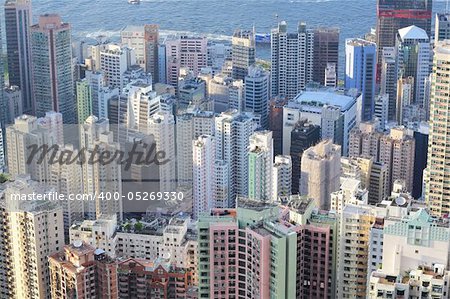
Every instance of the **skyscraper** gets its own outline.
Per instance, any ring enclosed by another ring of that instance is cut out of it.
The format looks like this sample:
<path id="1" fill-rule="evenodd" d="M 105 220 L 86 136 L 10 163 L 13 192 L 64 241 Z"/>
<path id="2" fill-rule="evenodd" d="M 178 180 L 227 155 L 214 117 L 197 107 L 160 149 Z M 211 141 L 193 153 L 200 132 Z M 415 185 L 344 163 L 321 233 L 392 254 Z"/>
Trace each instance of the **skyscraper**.
<path id="1" fill-rule="evenodd" d="M 248 192 L 248 155 L 249 139 L 254 130 L 253 114 L 249 113 L 241 113 L 231 110 L 221 114 L 215 118 L 216 156 L 216 160 L 223 161 L 227 164 L 228 172 L 228 176 L 224 180 L 229 183 L 228 189 L 228 200 L 229 207 L 235 207 L 235 200 L 237 195 L 247 196 Z"/>
<path id="2" fill-rule="evenodd" d="M 414 78 L 413 99 L 413 104 L 420 107 L 425 108 L 425 94 L 426 86 L 425 84 L 430 72 L 430 48 L 429 37 L 424 29 L 418 27 L 413 25 L 408 27 L 399 29 L 396 41 L 396 45 L 398 53 L 398 62 L 399 66 L 398 73 L 400 78 L 406 78 L 410 77 Z"/>
<path id="3" fill-rule="evenodd" d="M 36 110 L 36 115 L 40 117 L 44 116 L 47 111 L 62 112 L 64 123 L 76 123 L 76 108 L 73 92 L 72 50 L 71 45 L 71 33 L 70 24 L 62 22 L 60 16 L 53 14 L 48 14 L 40 17 L 39 23 L 31 27 L 31 32 L 32 64 L 34 103 Z"/>
<path id="4" fill-rule="evenodd" d="M 292 159 L 292 194 L 299 194 L 301 171 L 301 166 L 302 156 L 304 151 L 318 143 L 320 139 L 320 127 L 312 124 L 312 123 L 305 120 L 300 120 L 295 126 L 291 133 L 290 155 Z"/>
<path id="5" fill-rule="evenodd" d="M 333 144 L 330 140 L 326 140 L 308 149 L 303 153 L 301 163 L 300 194 L 302 195 L 306 195 L 316 200 L 318 205 L 321 209 L 330 210 L 330 195 L 331 193 L 339 190 L 340 184 L 341 166 L 340 162 L 341 154 L 341 150 L 340 146 Z"/>
<path id="6" fill-rule="evenodd" d="M 110 87 L 122 89 L 124 86 L 124 74 L 130 66 L 135 64 L 136 61 L 134 51 L 129 48 L 111 44 L 107 44 L 105 45 L 100 45 L 99 52 L 99 65 L 100 69 L 104 74 L 105 81 Z"/>
<path id="7" fill-rule="evenodd" d="M 446 12 L 447 13 L 437 13 L 435 17 L 435 30 L 434 41 L 435 45 L 438 45 L 438 42 L 450 38 L 450 13 Z"/>
<path id="8" fill-rule="evenodd" d="M 362 112 L 361 119 L 364 121 L 371 120 L 374 112 L 375 91 L 376 73 L 376 44 L 370 42 L 362 39 L 347 39 L 345 48 L 346 50 L 346 65 L 345 88 L 349 89 L 354 88 L 358 89 L 362 94 Z"/>
<path id="9" fill-rule="evenodd" d="M 277 155 L 275 157 L 275 161 L 273 165 L 273 179 L 272 177 L 273 185 L 273 191 L 272 200 L 276 201 L 277 199 L 286 200 L 292 193 L 291 185 L 292 177 L 292 161 L 291 156 L 287 156 Z"/>
<path id="10" fill-rule="evenodd" d="M 397 50 L 395 47 L 386 47 L 382 49 L 383 52 L 381 56 L 381 68 L 381 90 L 380 95 L 389 95 L 388 112 L 388 120 L 391 121 L 396 120 L 397 90 L 398 75 Z"/>
<path id="11" fill-rule="evenodd" d="M 63 215 L 61 208 L 56 201 L 42 200 L 25 201 L 19 200 L 14 196 L 33 195 L 48 196 L 52 190 L 24 176 L 20 176 L 13 182 L 8 185 L 5 194 L 6 216 L 8 220 L 7 226 L 2 228 L 7 232 L 7 237 L 4 241 L 8 245 L 8 249 L 5 253 L 6 257 L 9 262 L 7 271 L 14 294 L 11 298 L 50 298 L 50 281 L 48 255 L 61 250 L 64 244 Z"/>
<path id="12" fill-rule="evenodd" d="M 92 89 L 87 79 L 85 79 L 76 82 L 76 88 L 77 110 L 77 124 L 83 124 L 86 119 L 92 114 Z"/>
<path id="13" fill-rule="evenodd" d="M 122 186 L 121 182 L 122 178 L 121 169 L 121 165 L 115 160 L 109 163 L 102 163 L 98 162 L 94 163 L 87 158 L 82 162 L 83 174 L 83 182 L 84 194 L 97 194 L 96 200 L 85 201 L 85 212 L 91 218 L 108 217 L 112 215 L 117 215 L 118 219 L 122 219 L 122 200 L 105 200 L 100 197 L 106 192 L 122 194 Z M 86 120 L 80 127 L 80 147 L 85 150 L 85 155 L 95 150 L 101 153 L 106 151 L 112 155 L 119 149 L 119 144 L 113 141 L 113 133 L 110 128 L 108 119 L 99 119 L 94 116 L 89 116 Z"/>
<path id="14" fill-rule="evenodd" d="M 378 63 L 381 63 L 381 56 L 385 47 L 391 47 L 395 45 L 395 40 L 397 32 L 399 29 L 413 25 L 415 25 L 425 30 L 428 36 L 431 36 L 432 0 L 410 0 L 406 1 L 388 0 L 377 0 L 377 29 Z"/>
<path id="15" fill-rule="evenodd" d="M 193 218 L 198 220 L 198 217 L 201 213 L 208 212 L 214 207 L 214 196 L 215 168 L 214 164 L 215 160 L 215 154 L 214 137 L 209 135 L 203 135 L 192 141 L 193 177 Z"/>
<path id="16" fill-rule="evenodd" d="M 206 111 L 203 111 L 197 108 L 189 108 L 185 111 L 180 111 L 176 117 L 176 139 L 177 161 L 177 179 L 178 186 L 185 186 L 192 187 L 193 179 L 193 171 L 192 146 L 186 146 L 187 144 L 191 144 L 193 140 L 195 140 L 202 135 L 207 135 L 214 136 L 214 130 L 215 126 L 214 119 L 214 113 Z"/>
<path id="17" fill-rule="evenodd" d="M 19 86 L 22 93 L 23 105 L 22 109 L 26 113 L 33 113 L 32 93 L 31 58 L 30 33 L 30 27 L 32 24 L 32 17 L 31 0 L 8 0 L 5 4 L 5 26 L 8 64 L 9 84 Z"/>
<path id="18" fill-rule="evenodd" d="M 261 127 L 265 129 L 268 128 L 268 108 L 270 96 L 269 97 L 270 92 L 269 88 L 270 82 L 270 76 L 268 72 L 264 71 L 261 67 L 257 66 L 251 66 L 248 71 L 248 73 L 245 78 L 245 82 L 244 105 L 245 111 L 248 111 L 252 112 L 260 117 L 260 123 Z"/>
<path id="19" fill-rule="evenodd" d="M 196 37 L 182 36 L 176 39 L 166 41 L 166 65 L 167 83 L 177 88 L 181 68 L 186 68 L 196 76 L 200 73 L 201 69 L 207 66 L 207 37 Z"/>
<path id="20" fill-rule="evenodd" d="M 288 99 L 294 98 L 299 92 L 305 88 L 306 84 L 312 81 L 313 41 L 313 31 L 306 28 L 306 23 L 299 23 L 296 33 L 287 33 L 287 22 L 281 21 L 276 29 L 272 29 L 271 38 L 271 89 L 272 87 L 271 95 L 285 97 Z"/>
<path id="21" fill-rule="evenodd" d="M 145 60 L 145 71 L 152 74 L 153 82 L 158 83 L 161 79 L 159 75 L 159 61 L 158 63 L 159 55 L 159 26 L 154 24 L 145 24 L 144 28 Z"/>
<path id="22" fill-rule="evenodd" d="M 328 63 L 332 63 L 336 65 L 336 69 L 338 69 L 339 47 L 339 40 L 340 30 L 337 28 L 330 28 L 322 27 L 314 29 L 314 33 L 313 62 L 313 81 L 325 85 L 325 71 L 327 67 Z"/>
<path id="23" fill-rule="evenodd" d="M 148 133 L 153 135 L 155 139 L 157 152 L 161 151 L 165 153 L 165 159 L 167 162 L 159 167 L 160 192 L 173 192 L 176 187 L 176 166 L 175 143 L 175 121 L 173 115 L 165 111 L 161 111 L 152 115 L 148 122 Z"/>
<path id="24" fill-rule="evenodd" d="M 269 103 L 269 130 L 273 131 L 274 147 L 274 155 L 281 155 L 282 151 L 283 139 L 282 141 L 283 133 L 283 108 L 287 103 L 287 99 L 277 97 L 272 99 Z"/>
<path id="25" fill-rule="evenodd" d="M 256 49 L 255 34 L 254 30 L 252 31 L 246 31 L 239 29 L 234 32 L 232 39 L 232 75 L 233 79 L 240 80 L 244 80 L 245 76 L 247 76 L 249 67 L 256 62 Z"/>
<path id="26" fill-rule="evenodd" d="M 450 212 L 450 185 L 447 179 L 447 173 L 445 164 L 448 157 L 447 150 L 449 143 L 445 141 L 448 134 L 448 129 L 447 125 L 450 115 L 444 111 L 447 111 L 450 104 L 450 99 L 444 91 L 450 83 L 449 77 L 450 59 L 450 44 L 447 40 L 439 43 L 435 49 L 435 53 L 433 66 L 432 81 L 430 111 L 430 131 L 429 140 L 427 169 L 428 175 L 425 194 L 425 199 L 432 214 L 438 216 L 448 215 Z"/>
<path id="27" fill-rule="evenodd" d="M 48 146 L 50 149 L 56 142 L 56 134 L 49 134 L 49 130 L 47 130 L 38 125 L 38 121 L 36 117 L 24 115 L 15 119 L 15 124 L 6 128 L 6 143 L 9 172 L 13 178 L 22 175 L 29 175 L 33 180 L 41 182 L 47 181 L 49 173 L 48 168 L 48 162 L 49 156 L 45 156 L 42 162 L 38 163 L 42 154 L 39 150 L 33 157 L 32 153 L 36 150 L 33 150 L 34 147 Z"/>
<path id="28" fill-rule="evenodd" d="M 145 68 L 145 55 L 144 30 L 144 26 L 138 26 L 128 25 L 120 32 L 121 40 L 121 44 L 130 48 L 134 49 L 136 56 L 136 62 L 140 67 Z"/>
<path id="29" fill-rule="evenodd" d="M 273 178 L 272 174 L 273 168 L 273 140 L 271 131 L 257 131 L 250 137 L 249 158 L 248 198 L 254 200 L 265 201 L 276 200 L 272 198 L 273 192 Z"/>

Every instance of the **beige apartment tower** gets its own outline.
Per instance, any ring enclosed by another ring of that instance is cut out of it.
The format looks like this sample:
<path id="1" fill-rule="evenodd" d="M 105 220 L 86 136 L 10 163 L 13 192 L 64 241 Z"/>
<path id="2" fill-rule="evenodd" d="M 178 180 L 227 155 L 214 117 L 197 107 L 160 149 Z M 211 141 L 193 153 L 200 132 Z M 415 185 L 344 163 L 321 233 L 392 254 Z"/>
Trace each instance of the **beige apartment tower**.
<path id="1" fill-rule="evenodd" d="M 429 176 L 427 180 L 425 194 L 425 199 L 432 214 L 436 216 L 443 216 L 450 214 L 450 173 L 447 166 L 450 158 L 450 144 L 448 141 L 450 114 L 447 112 L 450 104 L 450 98 L 447 91 L 450 81 L 450 41 L 443 41 L 438 43 L 435 49 L 432 77 L 430 108 L 430 132 L 429 139 L 427 171 Z"/>

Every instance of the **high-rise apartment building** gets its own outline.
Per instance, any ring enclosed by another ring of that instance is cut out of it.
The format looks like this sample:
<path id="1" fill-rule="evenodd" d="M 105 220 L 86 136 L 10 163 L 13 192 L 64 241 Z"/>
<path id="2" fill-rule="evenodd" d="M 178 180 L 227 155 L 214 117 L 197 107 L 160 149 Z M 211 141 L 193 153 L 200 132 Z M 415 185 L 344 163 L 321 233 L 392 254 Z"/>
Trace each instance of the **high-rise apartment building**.
<path id="1" fill-rule="evenodd" d="M 7 116 L 7 122 L 5 123 L 13 123 L 15 118 L 18 117 L 23 114 L 23 101 L 22 92 L 18 86 L 9 86 L 11 87 L 6 87 L 4 90 L 4 94 L 7 113 L 6 118 Z"/>
<path id="2" fill-rule="evenodd" d="M 450 60 L 450 43 L 443 41 L 436 46 L 433 66 L 431 96 L 430 109 L 430 130 L 428 152 L 428 160 L 427 164 L 428 174 L 425 198 L 430 210 L 433 215 L 442 216 L 450 214 L 450 192 L 446 178 L 446 174 L 445 161 L 447 157 L 446 150 L 448 144 L 445 139 L 448 133 L 446 124 L 449 116 L 445 112 L 450 104 L 448 96 L 443 92 L 450 82 L 448 78 L 449 74 Z"/>
<path id="3" fill-rule="evenodd" d="M 122 200 L 104 200 L 103 196 L 107 193 L 116 194 L 122 194 L 122 186 L 121 182 L 122 178 L 121 170 L 121 166 L 117 160 L 114 160 L 109 163 L 91 163 L 89 157 L 89 151 L 107 152 L 113 155 L 120 149 L 119 144 L 113 140 L 113 133 L 110 129 L 110 125 L 108 119 L 99 119 L 94 116 L 89 116 L 80 129 L 80 147 L 85 150 L 84 155 L 86 156 L 84 161 L 81 165 L 83 170 L 83 182 L 84 194 L 97 194 L 95 200 L 85 201 L 85 213 L 91 218 L 98 218 L 106 216 L 117 215 L 119 219 L 122 219 Z"/>
<path id="4" fill-rule="evenodd" d="M 269 130 L 273 131 L 274 147 L 274 155 L 282 155 L 282 148 L 283 144 L 282 140 L 283 136 L 283 108 L 287 103 L 287 99 L 277 97 L 272 99 L 269 103 Z"/>
<path id="5" fill-rule="evenodd" d="M 244 98 L 244 110 L 252 112 L 260 117 L 260 124 L 262 128 L 267 129 L 268 125 L 268 108 L 270 96 L 270 76 L 268 72 L 264 71 L 261 67 L 255 66 L 251 66 L 248 73 L 245 77 Z"/>
<path id="6" fill-rule="evenodd" d="M 31 57 L 33 90 L 35 110 L 38 117 L 44 116 L 46 112 L 51 111 L 60 112 L 63 116 L 64 123 L 76 123 L 76 103 L 74 98 L 71 38 L 71 29 L 69 23 L 63 23 L 59 15 L 49 14 L 39 17 L 39 23 L 31 27 Z"/>
<path id="7" fill-rule="evenodd" d="M 44 182 L 48 180 L 49 171 L 48 170 L 48 161 L 50 157 L 38 149 L 42 146 L 50 148 L 57 143 L 56 134 L 50 134 L 50 131 L 40 126 L 36 117 L 24 115 L 15 119 L 15 124 L 6 129 L 6 148 L 8 153 L 7 157 L 8 163 L 8 170 L 13 178 L 22 175 L 29 175 L 34 181 Z"/>
<path id="8" fill-rule="evenodd" d="M 234 32 L 232 39 L 232 75 L 233 79 L 240 80 L 244 80 L 248 73 L 250 66 L 256 62 L 256 47 L 255 34 L 254 30 L 250 31 L 251 30 L 246 31 L 239 29 Z"/>
<path id="9" fill-rule="evenodd" d="M 105 83 L 113 88 L 119 88 L 121 91 L 125 84 L 124 79 L 124 75 L 128 68 L 136 63 L 136 57 L 133 49 L 112 44 L 107 44 L 98 46 L 99 56 L 99 61 L 96 62 L 99 64 L 99 69 L 104 73 Z"/>
<path id="10" fill-rule="evenodd" d="M 382 49 L 381 62 L 379 62 L 381 72 L 380 76 L 381 86 L 381 90 L 380 95 L 389 95 L 388 116 L 389 121 L 396 120 L 397 92 L 398 73 L 398 69 L 397 56 L 398 56 L 396 47 L 386 47 Z"/>
<path id="11" fill-rule="evenodd" d="M 248 171 L 248 199 L 263 201 L 276 200 L 272 198 L 273 192 L 273 178 L 272 174 L 273 168 L 273 140 L 271 131 L 258 131 L 251 135 L 250 139 L 248 163 L 249 170 Z"/>
<path id="12" fill-rule="evenodd" d="M 118 292 L 117 263 L 106 254 L 103 250 L 95 248 L 81 241 L 76 241 L 72 244 L 64 246 L 64 250 L 53 254 L 48 257 L 50 272 L 50 278 L 51 298 L 58 298 L 61 296 L 80 298 L 93 297 L 105 299 L 110 298 L 117 298 Z"/>
<path id="13" fill-rule="evenodd" d="M 161 81 L 159 69 L 160 69 L 159 62 L 159 26 L 154 24 L 145 24 L 144 27 L 145 59 L 145 68 L 144 68 L 147 73 L 151 73 L 154 82 L 159 82 Z"/>
<path id="14" fill-rule="evenodd" d="M 83 186 L 81 182 L 83 179 L 81 163 L 81 159 L 74 159 L 74 163 L 56 163 L 49 165 L 48 169 L 49 173 L 47 183 L 57 192 L 66 196 L 71 196 L 81 194 L 83 194 Z M 68 240 L 70 227 L 74 222 L 83 220 L 84 216 L 84 208 L 82 200 L 65 200 L 60 203 L 63 208 L 64 225 L 64 229 L 66 240 Z M 68 144 L 66 145 L 60 145 L 56 152 L 58 157 L 64 153 L 73 153 L 74 158 L 80 152 L 72 145 Z"/>
<path id="15" fill-rule="evenodd" d="M 403 127 L 396 127 L 391 129 L 389 134 L 378 131 L 374 123 L 361 123 L 360 128 L 355 128 L 350 135 L 350 147 L 349 156 L 354 157 L 373 158 L 373 161 L 382 163 L 387 169 L 388 175 L 386 194 L 390 194 L 393 184 L 397 180 L 404 180 L 408 191 L 412 193 L 414 173 L 414 161 L 415 143 L 414 139 L 408 130 Z"/>
<path id="16" fill-rule="evenodd" d="M 371 120 L 374 112 L 375 93 L 376 71 L 376 44 L 362 39 L 347 39 L 345 47 L 346 51 L 346 65 L 345 88 L 349 89 L 354 88 L 358 89 L 362 94 L 362 112 L 361 119 L 364 121 Z"/>
<path id="17" fill-rule="evenodd" d="M 277 155 L 275 157 L 275 161 L 273 165 L 273 176 L 272 180 L 273 184 L 273 191 L 272 200 L 277 201 L 280 199 L 285 201 L 292 193 L 291 183 L 292 179 L 292 173 L 293 169 L 291 156 L 285 156 Z"/>
<path id="18" fill-rule="evenodd" d="M 22 94 L 23 104 L 22 108 L 25 113 L 33 113 L 31 64 L 30 26 L 32 25 L 32 15 L 31 0 L 10 0 L 5 2 L 5 27 L 7 51 L 8 62 L 9 84 L 12 86 L 19 86 L 20 90 Z"/>
<path id="19" fill-rule="evenodd" d="M 192 141 L 192 150 L 193 154 L 192 158 L 193 162 L 193 218 L 198 220 L 198 216 L 202 213 L 210 211 L 214 206 L 214 196 L 215 170 L 214 166 L 215 158 L 215 141 L 213 136 L 209 135 L 200 135 L 197 139 Z"/>
<path id="20" fill-rule="evenodd" d="M 77 110 L 77 124 L 83 124 L 88 117 L 92 115 L 92 89 L 87 79 L 85 79 L 76 82 L 76 88 Z"/>
<path id="21" fill-rule="evenodd" d="M 382 52 L 385 47 L 391 47 L 395 45 L 395 39 L 398 30 L 412 25 L 416 25 L 426 31 L 427 35 L 431 37 L 432 0 L 416 0 L 406 1 L 384 0 L 377 0 L 377 31 L 378 61 L 380 64 L 381 60 L 381 56 Z"/>
<path id="22" fill-rule="evenodd" d="M 237 195 L 243 196 L 247 196 L 248 192 L 248 149 L 250 144 L 249 140 L 254 130 L 253 115 L 250 113 L 241 113 L 231 110 L 221 114 L 215 118 L 216 154 L 216 159 L 227 163 L 228 171 L 228 200 L 229 207 L 235 207 L 235 200 Z"/>
<path id="23" fill-rule="evenodd" d="M 293 263 L 281 266 L 278 261 L 289 259 L 295 259 L 295 251 L 297 240 L 297 235 L 294 230 L 283 222 L 273 220 L 278 211 L 278 206 L 260 202 L 241 199 L 237 203 L 238 209 L 219 210 L 213 211 L 212 215 L 203 215 L 200 219 L 198 225 L 199 253 L 199 298 L 229 298 L 241 296 L 245 298 L 295 298 L 296 287 L 296 267 Z M 239 241 L 244 242 L 245 246 L 239 245 Z M 221 240 L 213 243 L 212 240 Z"/>
<path id="24" fill-rule="evenodd" d="M 312 81 L 313 47 L 313 31 L 306 28 L 306 23 L 299 23 L 296 33 L 287 33 L 287 22 L 281 21 L 276 29 L 272 29 L 271 38 L 271 95 L 285 97 L 288 99 L 293 99 L 302 90 L 306 87 L 306 84 Z"/>
<path id="25" fill-rule="evenodd" d="M 313 81 L 324 85 L 325 81 L 325 71 L 329 63 L 335 64 L 337 69 L 339 69 L 338 65 L 339 55 L 339 40 L 340 30 L 337 28 L 331 28 L 322 27 L 314 29 L 313 35 L 314 33 L 313 58 Z"/>
<path id="26" fill-rule="evenodd" d="M 166 65 L 167 83 L 177 88 L 181 68 L 187 68 L 196 76 L 200 73 L 201 69 L 207 66 L 207 37 L 194 37 L 182 36 L 177 39 L 166 41 Z"/>
<path id="27" fill-rule="evenodd" d="M 369 206 L 363 206 L 347 205 L 340 215 L 339 241 L 338 260 L 336 275 L 337 286 L 336 295 L 337 298 L 366 298 L 367 263 L 369 252 L 368 253 L 369 244 L 368 242 L 371 228 L 376 218 L 374 214 Z"/>
<path id="28" fill-rule="evenodd" d="M 127 26 L 121 32 L 121 40 L 122 44 L 134 49 L 136 56 L 136 63 L 144 69 L 147 73 L 151 73 L 154 82 L 159 82 L 158 62 L 159 36 L 159 29 L 158 25 L 152 25 L 148 24 L 143 26 Z"/>
<path id="29" fill-rule="evenodd" d="M 176 117 L 176 139 L 177 161 L 177 180 L 179 186 L 192 186 L 193 180 L 193 158 L 192 146 L 186 146 L 187 144 L 191 144 L 193 140 L 195 140 L 202 135 L 207 135 L 214 136 L 215 123 L 214 120 L 214 113 L 209 111 L 203 111 L 195 107 L 190 107 L 184 111 L 180 111 Z"/>
<path id="30" fill-rule="evenodd" d="M 442 41 L 446 39 L 450 39 L 450 13 L 446 12 L 447 13 L 436 13 L 435 18 L 435 23 L 434 21 L 435 26 L 434 35 L 434 43 L 436 47 L 441 40 Z"/>
<path id="31" fill-rule="evenodd" d="M 320 140 L 320 127 L 312 124 L 312 123 L 305 120 L 300 120 L 295 126 L 291 134 L 290 156 L 292 160 L 292 177 L 291 182 L 292 194 L 298 194 L 300 189 L 301 167 L 302 156 L 304 152 L 309 148 L 317 144 Z"/>
<path id="32" fill-rule="evenodd" d="M 33 199 L 28 201 L 17 200 L 17 196 L 38 196 L 50 198 L 53 190 L 31 180 L 25 176 L 21 176 L 8 185 L 4 195 L 6 208 L 4 216 L 8 220 L 5 228 L 7 238 L 3 240 L 8 246 L 8 250 L 3 253 L 7 261 L 7 274 L 13 295 L 8 298 L 50 298 L 50 277 L 49 264 L 47 258 L 50 254 L 57 252 L 64 246 L 64 236 L 63 213 L 61 207 L 54 201 Z"/>
<path id="33" fill-rule="evenodd" d="M 163 151 L 165 154 L 165 160 L 167 163 L 159 167 L 160 192 L 173 192 L 176 187 L 176 159 L 175 150 L 176 152 L 175 143 L 175 123 L 173 115 L 164 111 L 154 113 L 148 122 L 148 133 L 153 135 L 155 139 L 157 151 Z"/>
<path id="34" fill-rule="evenodd" d="M 404 128 L 392 128 L 389 135 L 382 136 L 380 140 L 380 156 L 379 161 L 388 166 L 389 166 L 388 183 L 388 192 L 392 191 L 393 184 L 397 180 L 403 180 L 407 191 L 412 193 L 413 187 L 414 169 L 415 147 L 415 141 L 412 135 Z"/>
<path id="35" fill-rule="evenodd" d="M 318 298 L 335 297 L 336 283 L 336 257 L 338 245 L 337 239 L 338 229 L 338 220 L 334 213 L 323 211 L 317 211 L 317 206 L 315 200 L 305 197 L 301 197 L 297 195 L 290 196 L 288 207 L 290 215 L 289 220 L 297 226 L 294 229 L 297 235 L 297 254 L 296 261 L 297 265 L 296 288 L 296 298 Z"/>
<path id="36" fill-rule="evenodd" d="M 136 64 L 145 69 L 145 45 L 144 40 L 145 32 L 143 26 L 138 26 L 128 25 L 120 32 L 121 40 L 121 44 L 130 48 L 134 49 L 136 57 Z"/>
<path id="37" fill-rule="evenodd" d="M 331 193 L 339 190 L 341 171 L 341 150 L 340 146 L 334 144 L 329 140 L 325 140 L 303 152 L 301 163 L 300 194 L 308 196 L 315 199 L 318 205 L 321 209 L 328 210 L 330 209 L 330 195 Z"/>

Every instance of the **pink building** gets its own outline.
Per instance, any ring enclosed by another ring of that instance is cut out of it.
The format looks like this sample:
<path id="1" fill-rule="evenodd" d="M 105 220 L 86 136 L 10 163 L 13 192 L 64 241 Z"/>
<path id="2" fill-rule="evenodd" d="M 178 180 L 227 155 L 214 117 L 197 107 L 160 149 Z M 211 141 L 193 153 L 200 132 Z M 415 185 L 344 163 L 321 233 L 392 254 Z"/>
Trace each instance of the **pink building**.
<path id="1" fill-rule="evenodd" d="M 207 37 L 194 37 L 182 36 L 174 40 L 168 40 L 166 43 L 166 57 L 167 79 L 168 79 L 167 83 L 173 86 L 177 86 L 181 68 L 184 67 L 189 69 L 196 76 L 200 73 L 201 69 L 207 66 Z"/>

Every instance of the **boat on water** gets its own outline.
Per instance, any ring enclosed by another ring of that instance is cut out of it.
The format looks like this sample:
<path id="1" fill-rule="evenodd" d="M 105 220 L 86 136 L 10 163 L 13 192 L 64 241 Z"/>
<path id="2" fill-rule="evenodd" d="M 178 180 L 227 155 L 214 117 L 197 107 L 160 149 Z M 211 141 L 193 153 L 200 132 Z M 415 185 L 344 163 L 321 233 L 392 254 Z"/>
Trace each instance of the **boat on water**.
<path id="1" fill-rule="evenodd" d="M 135 4 L 140 4 L 141 0 L 128 0 L 128 3 L 130 4 L 137 5 Z"/>
<path id="2" fill-rule="evenodd" d="M 270 44 L 271 42 L 271 35 L 269 34 L 255 34 L 255 39 L 256 43 Z"/>

